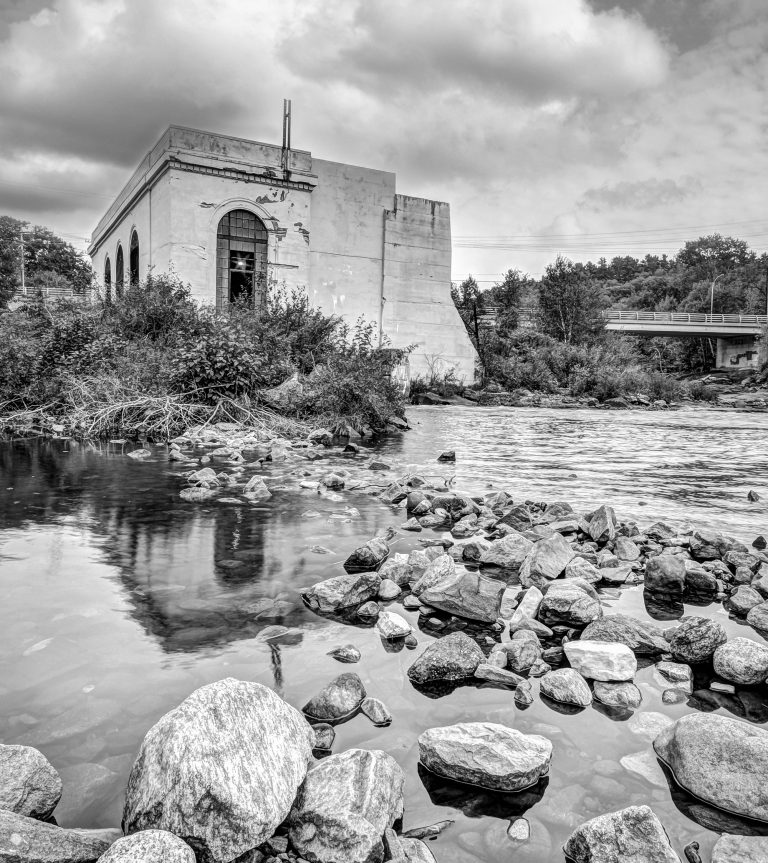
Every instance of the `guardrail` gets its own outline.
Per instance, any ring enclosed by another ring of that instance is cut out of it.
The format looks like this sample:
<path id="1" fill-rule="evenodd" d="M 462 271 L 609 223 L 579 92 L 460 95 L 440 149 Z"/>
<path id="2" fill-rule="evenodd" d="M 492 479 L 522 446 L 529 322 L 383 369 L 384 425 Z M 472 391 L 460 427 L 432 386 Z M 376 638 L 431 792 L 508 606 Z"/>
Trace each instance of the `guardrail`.
<path id="1" fill-rule="evenodd" d="M 723 324 L 768 325 L 768 315 L 753 315 L 731 314 L 712 315 L 701 313 L 662 312 L 630 311 L 609 311 L 602 312 L 602 318 L 609 321 L 630 322 L 651 322 Z"/>

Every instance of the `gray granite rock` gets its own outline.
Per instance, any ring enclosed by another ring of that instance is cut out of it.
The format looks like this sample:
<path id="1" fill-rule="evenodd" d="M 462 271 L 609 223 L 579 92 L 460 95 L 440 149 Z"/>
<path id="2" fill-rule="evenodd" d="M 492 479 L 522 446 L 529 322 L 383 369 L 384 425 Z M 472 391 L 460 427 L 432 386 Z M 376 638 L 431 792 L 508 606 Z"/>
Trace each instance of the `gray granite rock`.
<path id="1" fill-rule="evenodd" d="M 711 863 L 768 863 L 768 836 L 746 836 L 723 834 L 714 845 L 712 852 Z"/>
<path id="2" fill-rule="evenodd" d="M 642 695 L 636 684 L 629 682 L 609 682 L 595 681 L 593 691 L 594 698 L 601 703 L 609 707 L 635 709 L 639 707 L 642 701 Z"/>
<path id="3" fill-rule="evenodd" d="M 486 577 L 478 573 L 465 570 L 459 570 L 423 590 L 419 596 L 422 601 L 440 610 L 466 618 L 488 623 L 495 622 L 499 616 L 502 595 L 506 586 L 504 582 Z"/>
<path id="4" fill-rule="evenodd" d="M 632 681 L 637 670 L 637 661 L 634 654 L 626 645 L 616 642 L 607 642 L 582 639 L 564 644 L 564 652 L 572 668 L 588 679 L 607 682 Z"/>
<path id="5" fill-rule="evenodd" d="M 406 672 L 413 683 L 422 684 L 440 681 L 455 681 L 473 677 L 478 665 L 485 660 L 483 652 L 475 642 L 463 632 L 454 632 L 431 643 Z"/>
<path id="6" fill-rule="evenodd" d="M 328 651 L 328 655 L 343 663 L 348 664 L 356 663 L 360 661 L 361 657 L 360 651 L 352 644 L 348 644 L 334 648 L 330 651 Z"/>
<path id="7" fill-rule="evenodd" d="M 84 831 L 65 829 L 0 808 L 0 859 L 5 863 L 94 863 L 108 849 L 110 842 Z"/>
<path id="8" fill-rule="evenodd" d="M 590 623 L 584 630 L 582 634 L 582 639 L 620 643 L 626 645 L 637 655 L 655 655 L 669 651 L 669 644 L 664 638 L 661 629 L 653 624 L 624 614 L 615 614 L 605 616 Z"/>
<path id="9" fill-rule="evenodd" d="M 529 735 L 500 724 L 485 722 L 471 722 L 429 729 L 419 736 L 419 758 L 425 767 L 439 776 L 497 791 L 516 792 L 535 784 L 548 772 L 552 751 L 552 742 L 539 735 Z"/>
<path id="10" fill-rule="evenodd" d="M 524 680 L 516 687 L 514 699 L 516 704 L 521 707 L 526 707 L 533 703 L 534 698 L 532 685 L 529 681 Z"/>
<path id="11" fill-rule="evenodd" d="M 410 623 L 400 615 L 394 612 L 387 611 L 383 611 L 379 613 L 376 624 L 376 628 L 382 638 L 389 639 L 405 638 L 412 630 Z"/>
<path id="12" fill-rule="evenodd" d="M 711 714 L 690 714 L 675 721 L 663 728 L 653 742 L 655 753 L 670 769 L 678 785 L 702 801 L 731 813 L 768 823 L 768 797 L 765 793 L 765 777 L 768 772 L 768 730 L 724 716 Z"/>
<path id="13" fill-rule="evenodd" d="M 45 819 L 52 813 L 60 799 L 62 791 L 61 777 L 41 752 L 29 746 L 0 744 L 0 809 L 6 809 L 18 814 L 34 818 Z"/>
<path id="14" fill-rule="evenodd" d="M 126 834 L 148 829 L 162 829 L 183 837 L 197 853 L 215 863 L 226 863 L 263 842 L 287 816 L 297 792 L 306 774 L 315 737 L 304 717 L 264 685 L 229 678 L 200 688 L 148 730 L 129 778 L 123 815 L 123 828 Z"/>
<path id="15" fill-rule="evenodd" d="M 671 846 L 663 826 L 653 811 L 647 806 L 631 806 L 616 812 L 598 816 L 583 824 L 572 833 L 564 847 L 565 856 L 574 863 L 680 863 L 680 859 Z"/>
<path id="16" fill-rule="evenodd" d="M 746 619 L 747 623 L 760 633 L 764 634 L 768 634 L 768 601 L 765 601 L 751 608 L 747 614 Z"/>
<path id="17" fill-rule="evenodd" d="M 412 593 L 419 597 L 423 591 L 445 579 L 454 576 L 456 571 L 456 566 L 454 560 L 447 554 L 441 552 L 437 557 L 429 562 L 422 574 L 412 585 Z"/>
<path id="18" fill-rule="evenodd" d="M 549 671 L 540 679 L 540 690 L 541 694 L 561 703 L 582 707 L 588 706 L 592 701 L 592 693 L 582 675 L 570 668 L 563 668 Z"/>
<path id="19" fill-rule="evenodd" d="M 323 722 L 334 723 L 348 718 L 358 710 L 366 696 L 365 688 L 359 676 L 354 673 L 345 673 L 336 677 L 305 704 L 301 711 L 310 719 Z"/>
<path id="20" fill-rule="evenodd" d="M 383 751 L 352 749 L 323 759 L 309 771 L 291 812 L 289 835 L 292 846 L 302 857 L 315 863 L 381 863 L 384 859 L 384 831 L 402 816 L 404 775 L 396 761 Z"/>
<path id="21" fill-rule="evenodd" d="M 768 676 L 768 646 L 747 638 L 737 637 L 717 647 L 713 655 L 713 666 L 716 673 L 725 680 L 737 684 L 751 686 L 765 681 Z"/>
<path id="22" fill-rule="evenodd" d="M 613 540 L 616 534 L 616 530 L 617 524 L 614 510 L 611 507 L 603 505 L 588 517 L 588 533 L 595 542 L 607 542 Z"/>
<path id="23" fill-rule="evenodd" d="M 361 712 L 370 719 L 375 726 L 381 727 L 388 726 L 392 721 L 392 716 L 385 704 L 379 699 L 370 697 L 366 697 L 363 701 L 360 707 Z"/>
<path id="24" fill-rule="evenodd" d="M 376 572 L 345 573 L 314 584 L 303 595 L 307 604 L 311 609 L 322 612 L 330 612 L 358 605 L 376 596 L 380 588 L 381 580 Z"/>
<path id="25" fill-rule="evenodd" d="M 389 547 L 385 541 L 379 537 L 375 537 L 354 550 L 344 562 L 344 568 L 349 572 L 358 572 L 375 570 L 382 564 L 389 554 Z"/>
<path id="26" fill-rule="evenodd" d="M 573 548 L 561 534 L 555 533 L 550 537 L 536 542 L 526 557 L 520 569 L 520 582 L 525 588 L 534 585 L 540 588 L 563 573 L 567 565 L 575 555 Z"/>
<path id="27" fill-rule="evenodd" d="M 709 618 L 691 616 L 683 619 L 671 638 L 669 648 L 674 659 L 680 662 L 696 664 L 710 660 L 718 646 L 725 643 L 727 639 L 727 635 L 721 624 Z"/>
<path id="28" fill-rule="evenodd" d="M 533 546 L 532 541 L 518 533 L 514 532 L 491 542 L 489 547 L 482 553 L 479 559 L 481 565 L 492 565 L 515 572 L 519 571 L 520 567 Z"/>
<path id="29" fill-rule="evenodd" d="M 475 672 L 475 677 L 478 679 L 514 688 L 524 682 L 524 678 L 512 671 L 490 662 L 484 662 L 479 664 Z"/>
<path id="30" fill-rule="evenodd" d="M 763 597 L 757 590 L 750 586 L 746 585 L 739 585 L 733 593 L 728 597 L 728 605 L 734 614 L 741 617 L 746 617 L 751 609 L 763 602 Z"/>
<path id="31" fill-rule="evenodd" d="M 570 578 L 551 582 L 546 590 L 539 609 L 539 620 L 548 626 L 563 625 L 581 628 L 602 616 L 603 612 L 600 600 L 584 589 L 588 583 L 576 578 Z"/>
<path id="32" fill-rule="evenodd" d="M 332 725 L 328 723 L 317 723 L 312 726 L 314 737 L 313 749 L 328 751 L 332 748 L 335 737 L 335 731 Z"/>
<path id="33" fill-rule="evenodd" d="M 683 559 L 675 555 L 663 554 L 647 559 L 645 573 L 645 590 L 651 593 L 663 595 L 679 596 L 685 591 L 686 569 Z"/>
<path id="34" fill-rule="evenodd" d="M 144 830 L 117 840 L 99 859 L 99 863 L 195 863 L 195 854 L 189 845 L 175 835 L 163 830 Z"/>
<path id="35" fill-rule="evenodd" d="M 635 542 L 629 538 L 624 536 L 617 536 L 614 545 L 614 553 L 620 561 L 631 562 L 638 560 L 641 554 L 640 550 Z"/>

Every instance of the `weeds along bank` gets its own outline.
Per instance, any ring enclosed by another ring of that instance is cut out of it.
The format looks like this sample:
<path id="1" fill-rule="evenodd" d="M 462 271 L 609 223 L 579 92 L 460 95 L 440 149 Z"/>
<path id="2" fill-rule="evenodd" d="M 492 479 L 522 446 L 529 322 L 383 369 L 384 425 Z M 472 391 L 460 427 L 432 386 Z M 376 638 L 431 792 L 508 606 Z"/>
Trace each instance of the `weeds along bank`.
<path id="1" fill-rule="evenodd" d="M 0 310 L 0 424 L 17 430 L 51 428 L 84 437 L 123 435 L 168 439 L 191 425 L 225 421 L 252 427 L 265 436 L 304 437 L 312 426 L 323 425 L 365 432 L 383 429 L 390 418 L 403 415 L 403 400 L 390 374 L 401 358 L 397 352 L 375 346 L 373 325 L 360 321 L 355 328 L 310 306 L 305 294 L 276 292 L 261 311 L 235 306 L 224 315 L 192 302 L 188 288 L 173 276 L 163 275 L 127 287 L 121 297 L 98 299 L 92 306 L 66 300 L 49 304 L 37 299 L 12 310 Z"/>

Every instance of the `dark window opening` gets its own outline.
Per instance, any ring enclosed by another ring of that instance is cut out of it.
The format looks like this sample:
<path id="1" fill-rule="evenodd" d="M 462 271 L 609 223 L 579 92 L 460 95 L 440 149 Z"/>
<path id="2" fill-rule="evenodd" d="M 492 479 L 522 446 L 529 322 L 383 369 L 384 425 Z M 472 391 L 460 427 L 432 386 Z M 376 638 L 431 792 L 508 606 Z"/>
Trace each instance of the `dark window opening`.
<path id="1" fill-rule="evenodd" d="M 118 246 L 116 257 L 115 278 L 116 293 L 118 297 L 122 297 L 124 285 L 124 260 L 122 247 Z"/>
<path id="2" fill-rule="evenodd" d="M 217 234 L 217 291 L 216 296 L 217 308 L 221 309 L 234 302 L 247 302 L 259 310 L 266 301 L 267 249 L 267 232 L 263 223 L 252 213 L 242 210 L 235 210 L 226 214 L 219 223 Z"/>
<path id="3" fill-rule="evenodd" d="M 109 258 L 107 257 L 105 265 L 104 276 L 104 283 L 106 288 L 111 288 L 111 264 Z"/>
<path id="4" fill-rule="evenodd" d="M 129 253 L 129 276 L 130 284 L 133 285 L 138 284 L 139 280 L 139 241 L 136 231 L 134 231 L 131 237 Z"/>

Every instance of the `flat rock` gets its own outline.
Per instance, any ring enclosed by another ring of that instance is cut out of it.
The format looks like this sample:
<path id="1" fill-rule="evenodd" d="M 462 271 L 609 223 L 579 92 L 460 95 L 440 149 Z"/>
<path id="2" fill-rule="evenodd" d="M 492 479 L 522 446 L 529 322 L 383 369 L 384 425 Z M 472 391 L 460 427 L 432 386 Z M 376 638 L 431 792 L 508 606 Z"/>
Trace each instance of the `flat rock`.
<path id="1" fill-rule="evenodd" d="M 109 848 L 109 842 L 86 831 L 65 829 L 0 808 L 0 859 L 6 863 L 94 863 Z"/>
<path id="2" fill-rule="evenodd" d="M 536 784 L 548 771 L 552 753 L 552 743 L 543 736 L 529 735 L 503 725 L 486 722 L 471 722 L 429 729 L 419 736 L 420 761 L 427 769 L 445 778 L 498 791 L 515 792 Z"/>
<path id="3" fill-rule="evenodd" d="M 484 662 L 479 664 L 475 671 L 475 677 L 478 679 L 513 688 L 519 686 L 521 682 L 526 682 L 524 678 L 512 671 L 508 670 L 490 662 Z"/>
<path id="4" fill-rule="evenodd" d="M 737 684 L 750 686 L 763 682 L 768 676 L 768 647 L 748 638 L 738 637 L 716 647 L 713 656 L 713 665 L 715 673 L 727 681 Z"/>
<path id="5" fill-rule="evenodd" d="M 678 785 L 703 801 L 733 814 L 768 823 L 768 797 L 765 793 L 765 777 L 768 770 L 768 730 L 724 716 L 712 714 L 690 714 L 679 719 L 664 728 L 654 740 L 653 745 L 657 755 L 670 769 Z"/>
<path id="6" fill-rule="evenodd" d="M 226 863 L 265 841 L 288 815 L 297 791 L 306 774 L 315 737 L 304 717 L 264 685 L 229 678 L 197 689 L 176 708 L 161 718 L 146 734 L 128 781 L 122 826 L 126 834 L 148 829 L 162 829 L 185 838 L 199 856 L 206 856 L 213 863 Z"/>
<path id="7" fill-rule="evenodd" d="M 637 655 L 655 655 L 669 651 L 669 643 L 663 638 L 662 630 L 651 623 L 623 614 L 616 614 L 605 616 L 590 623 L 584 630 L 581 639 L 620 643 L 625 645 Z"/>
<path id="8" fill-rule="evenodd" d="M 334 723 L 350 717 L 358 710 L 366 696 L 365 688 L 359 676 L 354 673 L 345 673 L 338 676 L 307 702 L 302 709 L 303 713 L 312 720 L 323 722 Z"/>
<path id="9" fill-rule="evenodd" d="M 571 666 L 585 678 L 599 681 L 610 682 L 632 681 L 637 670 L 637 662 L 634 654 L 626 645 L 615 642 L 606 642 L 581 639 L 564 644 L 565 654 Z"/>
<path id="10" fill-rule="evenodd" d="M 384 752 L 377 750 L 350 749 L 341 754 L 323 759 L 309 771 L 291 812 L 289 835 L 291 844 L 300 856 L 315 863 L 381 863 L 384 859 L 384 831 L 402 816 L 404 775 L 396 761 Z"/>
<path id="11" fill-rule="evenodd" d="M 711 659 L 717 647 L 727 641 L 727 635 L 721 624 L 709 618 L 691 616 L 683 618 L 670 640 L 669 649 L 674 659 L 680 662 L 695 664 L 707 661 Z"/>
<path id="12" fill-rule="evenodd" d="M 592 694 L 586 681 L 578 672 L 571 668 L 562 668 L 549 671 L 540 679 L 540 690 L 541 694 L 561 703 L 582 707 L 585 707 L 592 703 Z"/>
<path id="13" fill-rule="evenodd" d="M 712 851 L 711 863 L 768 863 L 768 837 L 762 836 L 744 836 L 723 834 L 715 844 Z"/>
<path id="14" fill-rule="evenodd" d="M 440 610 L 466 618 L 488 623 L 495 622 L 499 616 L 502 595 L 506 586 L 504 582 L 486 577 L 478 573 L 464 570 L 457 571 L 422 591 L 419 596 L 422 602 Z"/>
<path id="15" fill-rule="evenodd" d="M 636 684 L 629 682 L 608 682 L 596 681 L 594 685 L 593 694 L 596 700 L 609 707 L 632 709 L 638 708 L 642 701 L 642 695 Z"/>
<path id="16" fill-rule="evenodd" d="M 412 630 L 410 623 L 397 613 L 388 611 L 381 611 L 378 616 L 376 624 L 376 628 L 382 638 L 389 639 L 405 638 Z"/>
<path id="17" fill-rule="evenodd" d="M 583 824 L 572 833 L 564 847 L 565 856 L 574 863 L 680 863 L 680 859 L 671 846 L 663 826 L 653 811 L 647 805 L 630 807 L 616 812 L 598 816 Z"/>
<path id="18" fill-rule="evenodd" d="M 533 546 L 533 542 L 518 533 L 511 533 L 503 537 L 492 541 L 487 549 L 481 554 L 479 561 L 481 565 L 497 566 L 517 573 Z"/>
<path id="19" fill-rule="evenodd" d="M 424 684 L 440 681 L 455 681 L 473 677 L 478 665 L 486 660 L 482 650 L 469 636 L 462 632 L 454 632 L 431 643 L 409 668 L 407 673 L 411 681 L 417 684 Z"/>
<path id="20" fill-rule="evenodd" d="M 195 863 L 195 854 L 189 845 L 175 835 L 163 830 L 144 830 L 119 839 L 99 858 L 99 863 Z"/>
<path id="21" fill-rule="evenodd" d="M 0 809 L 8 810 L 17 814 L 45 820 L 52 813 L 60 799 L 62 792 L 62 782 L 60 776 L 41 752 L 29 746 L 0 744 Z"/>
<path id="22" fill-rule="evenodd" d="M 303 595 L 307 604 L 311 609 L 326 613 L 358 605 L 367 601 L 378 594 L 381 582 L 379 575 L 375 572 L 361 572 L 359 573 L 349 573 L 333 577 L 317 583 L 307 590 Z"/>

